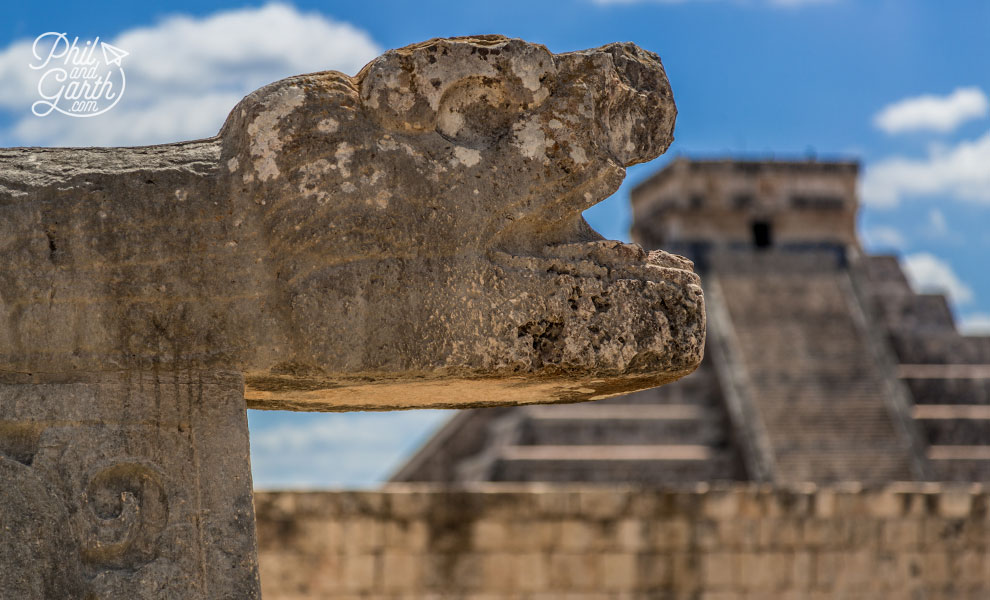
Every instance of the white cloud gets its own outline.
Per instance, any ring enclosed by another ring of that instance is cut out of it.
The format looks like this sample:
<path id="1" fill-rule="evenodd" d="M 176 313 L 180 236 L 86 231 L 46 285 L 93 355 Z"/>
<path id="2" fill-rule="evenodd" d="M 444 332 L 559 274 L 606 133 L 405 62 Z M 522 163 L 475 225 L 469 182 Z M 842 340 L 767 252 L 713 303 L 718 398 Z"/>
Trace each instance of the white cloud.
<path id="1" fill-rule="evenodd" d="M 960 332 L 966 335 L 975 335 L 986 336 L 990 335 L 990 313 L 971 313 L 960 318 L 957 329 L 958 328 Z"/>
<path id="2" fill-rule="evenodd" d="M 939 208 L 934 208 L 929 211 L 929 233 L 935 237 L 941 237 L 946 236 L 949 232 L 949 227 L 945 216 Z"/>
<path id="3" fill-rule="evenodd" d="M 944 293 L 956 306 L 972 302 L 974 297 L 972 289 L 961 281 L 948 263 L 927 252 L 923 252 L 905 256 L 902 262 L 904 269 L 913 289 L 919 293 Z"/>
<path id="4" fill-rule="evenodd" d="M 6 133 L 19 144 L 50 146 L 126 146 L 143 145 L 209 137 L 216 134 L 230 110 L 245 94 L 237 92 L 210 92 L 198 96 L 177 94 L 137 106 L 123 101 L 106 114 L 91 118 L 73 118 L 54 114 L 44 118 L 28 116 L 15 123 Z"/>
<path id="5" fill-rule="evenodd" d="M 864 202 L 879 207 L 894 207 L 902 200 L 909 197 L 941 195 L 974 202 L 990 203 L 990 132 L 974 140 L 967 140 L 948 147 L 937 145 L 930 149 L 927 157 L 918 159 L 896 156 L 884 159 L 867 166 L 860 184 L 860 194 Z"/>
<path id="6" fill-rule="evenodd" d="M 924 95 L 905 99 L 889 105 L 882 109 L 874 118 L 874 125 L 888 134 L 893 134 L 911 131 L 927 130 L 945 133 L 950 132 L 966 121 L 986 116 L 990 107 L 986 94 L 977 87 L 958 88 L 946 96 Z"/>
<path id="7" fill-rule="evenodd" d="M 886 226 L 876 226 L 864 230 L 862 235 L 866 246 L 870 251 L 899 250 L 906 246 L 906 240 L 900 231 L 892 227 Z"/>
<path id="8" fill-rule="evenodd" d="M 40 119 L 30 113 L 31 103 L 38 99 L 36 89 L 38 73 L 27 66 L 32 60 L 31 41 L 15 42 L 0 52 L 0 107 L 11 112 L 16 119 L 11 127 L 0 133 L 1 145 L 132 145 L 168 142 L 214 136 L 233 105 L 249 92 L 261 86 L 289 75 L 335 69 L 352 75 L 382 50 L 365 31 L 316 13 L 304 13 L 289 5 L 269 4 L 262 7 L 223 11 L 202 18 L 177 15 L 166 18 L 154 25 L 124 31 L 109 42 L 131 54 L 122 61 L 128 84 L 120 104 L 102 116 L 82 119 L 53 114 Z"/>
<path id="9" fill-rule="evenodd" d="M 260 489 L 289 488 L 365 487 L 380 484 L 421 443 L 454 412 L 438 410 L 418 410 L 414 411 L 347 413 L 269 413 L 265 411 L 250 411 L 252 468 L 255 487 Z"/>

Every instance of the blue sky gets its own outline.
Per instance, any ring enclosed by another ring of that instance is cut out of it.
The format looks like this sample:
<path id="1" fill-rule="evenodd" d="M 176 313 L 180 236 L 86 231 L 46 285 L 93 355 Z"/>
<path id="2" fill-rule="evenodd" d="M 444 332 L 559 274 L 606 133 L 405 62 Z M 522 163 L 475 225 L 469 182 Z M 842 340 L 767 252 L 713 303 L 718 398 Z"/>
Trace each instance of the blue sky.
<path id="1" fill-rule="evenodd" d="M 587 213 L 590 223 L 609 238 L 628 238 L 628 188 L 675 156 L 857 157 L 864 165 L 861 232 L 868 249 L 899 253 L 919 289 L 949 290 L 957 316 L 972 331 L 990 331 L 990 285 L 985 258 L 990 250 L 990 141 L 987 95 L 990 91 L 990 2 L 979 0 L 943 2 L 912 0 L 587 0 L 471 2 L 395 2 L 297 2 L 289 4 L 189 1 L 162 3 L 5 3 L 0 18 L 0 145 L 129 145 L 166 142 L 213 135 L 234 103 L 253 88 L 290 74 L 333 68 L 352 73 L 382 50 L 439 36 L 498 33 L 546 44 L 553 52 L 570 51 L 628 39 L 661 55 L 679 108 L 675 143 L 664 158 L 630 169 L 624 189 Z M 448 415 L 430 412 L 332 415 L 250 412 L 255 480 L 259 487 L 326 487 L 375 485 Z M 89 119 L 30 115 L 37 74 L 27 68 L 31 40 L 46 31 L 63 31 L 84 40 L 99 36 L 131 53 L 123 62 L 129 80 L 125 98 L 109 113 Z"/>

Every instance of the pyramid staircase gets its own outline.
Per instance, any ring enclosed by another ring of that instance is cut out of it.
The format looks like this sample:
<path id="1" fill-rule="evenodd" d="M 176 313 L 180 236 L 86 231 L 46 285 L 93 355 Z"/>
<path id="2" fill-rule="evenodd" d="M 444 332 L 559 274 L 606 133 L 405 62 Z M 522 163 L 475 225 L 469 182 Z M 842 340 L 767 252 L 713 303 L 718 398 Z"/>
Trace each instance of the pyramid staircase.
<path id="1" fill-rule="evenodd" d="M 753 251 L 712 256 L 713 273 L 709 275 L 708 288 L 717 287 L 714 301 L 723 300 L 728 323 L 718 324 L 730 330 L 731 360 L 739 363 L 745 376 L 744 392 L 766 439 L 764 460 L 771 464 L 771 479 L 778 482 L 827 482 L 849 480 L 871 483 L 916 478 L 912 463 L 912 437 L 900 421 L 897 408 L 891 405 L 891 394 L 863 320 L 857 314 L 859 307 L 840 257 L 826 253 L 791 254 Z"/>

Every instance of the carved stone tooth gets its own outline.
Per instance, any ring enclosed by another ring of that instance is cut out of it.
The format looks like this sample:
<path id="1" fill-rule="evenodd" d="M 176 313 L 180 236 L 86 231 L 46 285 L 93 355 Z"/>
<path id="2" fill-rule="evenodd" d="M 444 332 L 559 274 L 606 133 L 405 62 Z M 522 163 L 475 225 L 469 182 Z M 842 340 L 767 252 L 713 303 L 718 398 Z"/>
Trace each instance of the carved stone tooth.
<path id="1" fill-rule="evenodd" d="M 598 240 L 589 242 L 570 243 L 547 246 L 544 250 L 546 255 L 571 260 L 590 260 L 604 266 L 615 266 L 643 264 L 647 261 L 647 253 L 637 244 L 606 240 Z"/>

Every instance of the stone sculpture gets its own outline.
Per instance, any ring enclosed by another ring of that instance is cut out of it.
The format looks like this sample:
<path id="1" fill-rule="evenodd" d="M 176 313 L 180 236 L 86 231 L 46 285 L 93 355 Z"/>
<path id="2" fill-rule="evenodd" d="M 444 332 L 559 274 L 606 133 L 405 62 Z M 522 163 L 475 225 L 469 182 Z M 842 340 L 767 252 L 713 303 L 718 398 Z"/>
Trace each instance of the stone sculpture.
<path id="1" fill-rule="evenodd" d="M 496 36 L 434 40 L 387 52 L 352 78 L 334 71 L 297 76 L 264 87 L 239 102 L 216 138 L 143 148 L 0 149 L 0 562 L 0 589 L 24 598 L 248 598 L 258 596 L 245 407 L 303 410 L 358 410 L 590 400 L 662 384 L 691 372 L 701 360 L 705 329 L 703 297 L 689 260 L 601 239 L 580 214 L 618 189 L 627 166 L 659 156 L 671 142 L 676 108 L 659 57 L 627 43 L 555 56 L 542 46 Z"/>

